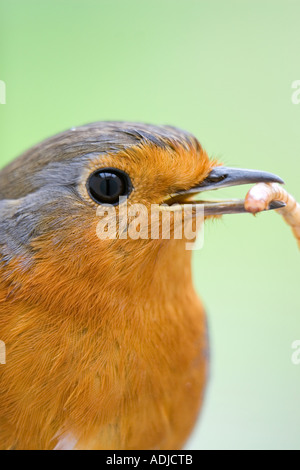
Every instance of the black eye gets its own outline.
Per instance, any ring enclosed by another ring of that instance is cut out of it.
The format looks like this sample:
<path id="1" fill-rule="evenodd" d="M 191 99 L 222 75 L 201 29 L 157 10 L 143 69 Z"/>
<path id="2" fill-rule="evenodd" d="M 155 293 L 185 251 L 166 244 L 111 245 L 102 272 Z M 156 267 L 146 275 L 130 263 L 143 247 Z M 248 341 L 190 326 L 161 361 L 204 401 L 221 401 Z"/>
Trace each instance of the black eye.
<path id="1" fill-rule="evenodd" d="M 102 204 L 111 204 L 115 205 L 119 203 L 119 197 L 123 196 L 127 197 L 132 190 L 132 184 L 128 175 L 121 170 L 114 168 L 103 168 L 105 169 L 97 170 L 91 174 L 87 182 L 87 189 L 92 199 L 96 202 Z"/>

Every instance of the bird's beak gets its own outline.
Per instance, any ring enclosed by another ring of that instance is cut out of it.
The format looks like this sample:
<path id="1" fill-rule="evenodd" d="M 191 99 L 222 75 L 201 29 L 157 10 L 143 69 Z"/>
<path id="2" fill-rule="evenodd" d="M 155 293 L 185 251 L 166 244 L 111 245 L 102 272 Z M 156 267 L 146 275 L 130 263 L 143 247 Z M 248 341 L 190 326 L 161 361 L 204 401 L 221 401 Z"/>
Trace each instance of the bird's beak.
<path id="1" fill-rule="evenodd" d="M 190 196 L 194 193 L 198 194 L 205 191 L 214 190 L 231 186 L 260 183 L 277 183 L 284 184 L 284 181 L 280 177 L 268 172 L 254 170 L 234 168 L 220 166 L 214 168 L 204 180 L 199 184 L 187 190 L 178 192 L 171 198 L 169 202 L 180 203 L 182 199 L 185 199 L 184 203 L 195 204 L 200 204 L 204 206 L 204 215 L 207 216 L 214 215 L 233 214 L 246 212 L 243 199 L 218 200 L 210 201 L 194 201 L 190 200 Z M 272 201 L 269 206 L 269 210 L 283 207 L 285 204 L 278 201 Z"/>

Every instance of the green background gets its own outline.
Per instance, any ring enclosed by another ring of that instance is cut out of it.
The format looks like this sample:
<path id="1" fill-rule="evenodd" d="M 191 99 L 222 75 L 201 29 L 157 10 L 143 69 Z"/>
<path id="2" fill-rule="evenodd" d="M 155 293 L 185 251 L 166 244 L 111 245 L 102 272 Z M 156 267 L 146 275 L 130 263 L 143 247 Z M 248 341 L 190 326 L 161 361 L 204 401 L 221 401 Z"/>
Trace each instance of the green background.
<path id="1" fill-rule="evenodd" d="M 4 164 L 35 143 L 66 128 L 98 120 L 132 120 L 176 125 L 194 133 L 211 156 L 218 157 L 228 165 L 268 170 L 278 174 L 286 181 L 287 189 L 300 200 L 300 105 L 291 104 L 292 82 L 300 78 L 300 0 L 175 0 L 0 0 L 0 77 L 7 85 L 7 105 L 0 105 L 0 163 Z M 300 256 L 291 232 L 278 215 L 270 212 L 254 217 L 249 215 L 227 216 L 206 226 L 204 248 L 194 254 L 193 264 L 195 284 L 205 303 L 209 318 L 211 345 L 211 376 L 205 403 L 199 424 L 188 444 L 189 448 L 206 449 L 287 448 L 300 449 L 300 367 L 291 363 L 292 342 L 300 338 Z M 244 196 L 246 187 L 223 190 L 221 196 Z"/>

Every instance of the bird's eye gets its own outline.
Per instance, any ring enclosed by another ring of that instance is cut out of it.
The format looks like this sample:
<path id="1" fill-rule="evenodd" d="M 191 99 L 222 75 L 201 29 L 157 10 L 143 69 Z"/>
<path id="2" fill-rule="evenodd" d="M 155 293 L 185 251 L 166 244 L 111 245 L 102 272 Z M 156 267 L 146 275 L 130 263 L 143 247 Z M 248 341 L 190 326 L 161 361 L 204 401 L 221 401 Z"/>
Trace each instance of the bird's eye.
<path id="1" fill-rule="evenodd" d="M 121 170 L 114 168 L 103 168 L 92 173 L 88 179 L 87 184 L 87 189 L 92 199 L 99 204 L 111 204 L 115 205 L 119 203 L 119 197 L 123 196 L 127 197 L 132 190 L 132 184 L 128 175 Z"/>

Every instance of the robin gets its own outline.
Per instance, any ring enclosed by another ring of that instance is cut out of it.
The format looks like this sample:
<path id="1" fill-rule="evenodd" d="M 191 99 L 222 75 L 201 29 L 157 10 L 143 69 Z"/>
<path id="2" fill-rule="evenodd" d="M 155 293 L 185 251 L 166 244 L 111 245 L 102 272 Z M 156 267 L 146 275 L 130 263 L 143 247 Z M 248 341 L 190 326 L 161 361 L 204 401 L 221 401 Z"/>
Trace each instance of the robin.
<path id="1" fill-rule="evenodd" d="M 186 250 L 186 237 L 122 237 L 118 221 L 116 237 L 99 236 L 99 210 L 113 209 L 117 215 L 125 203 L 129 209 L 136 203 L 149 209 L 156 204 L 167 212 L 186 204 L 203 208 L 205 218 L 246 211 L 242 201 L 196 201 L 193 196 L 204 191 L 242 184 L 261 182 L 283 182 L 280 178 L 268 172 L 228 168 L 209 158 L 197 139 L 187 132 L 173 127 L 121 122 L 99 122 L 66 131 L 34 147 L 5 167 L 0 173 L 0 336 L 6 347 L 6 364 L 0 365 L 0 449 L 181 449 L 192 430 L 202 403 L 207 374 L 207 340 L 204 308 L 193 287 L 191 271 L 191 250 Z M 279 203 L 273 202 L 269 209 L 277 208 Z"/>

